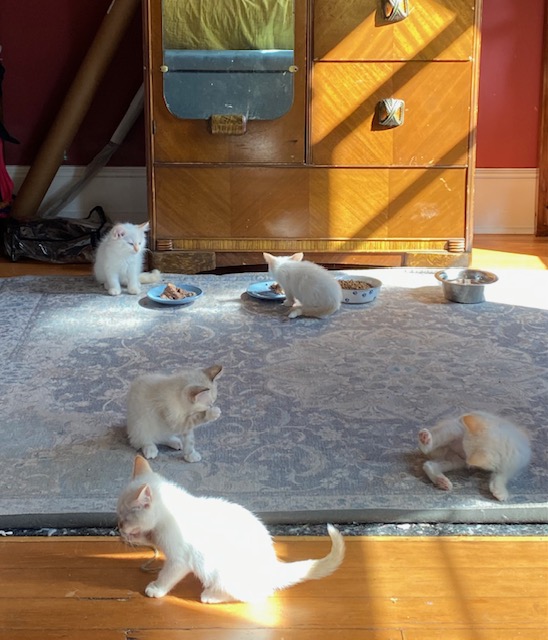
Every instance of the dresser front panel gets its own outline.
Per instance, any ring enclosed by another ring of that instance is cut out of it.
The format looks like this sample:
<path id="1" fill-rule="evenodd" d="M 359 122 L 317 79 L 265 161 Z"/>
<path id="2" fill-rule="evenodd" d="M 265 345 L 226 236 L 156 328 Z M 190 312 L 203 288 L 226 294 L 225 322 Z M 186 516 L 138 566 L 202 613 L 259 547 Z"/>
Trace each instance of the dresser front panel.
<path id="1" fill-rule="evenodd" d="M 437 165 L 466 166 L 468 158 L 472 65 L 464 62 L 350 63 L 321 62 L 314 64 L 312 86 L 312 110 L 311 133 L 312 161 L 316 164 L 336 166 L 426 166 Z M 380 126 L 376 114 L 377 103 L 384 98 L 397 98 L 405 101 L 403 125 L 390 128 Z"/>
<path id="2" fill-rule="evenodd" d="M 324 60 L 368 60 L 372 61 L 393 60 L 468 60 L 473 57 L 475 12 L 473 0 L 408 0 L 409 14 L 405 19 L 392 23 L 383 19 L 383 0 L 314 0 L 314 58 Z"/>
<path id="3" fill-rule="evenodd" d="M 390 239 L 437 238 L 441 240 L 464 237 L 466 169 L 354 169 L 235 167 L 197 168 L 187 167 L 156 167 L 155 172 L 155 218 L 155 240 L 173 240 L 175 248 L 194 250 L 257 250 L 259 240 L 278 239 L 320 241 L 354 240 L 359 241 Z"/>

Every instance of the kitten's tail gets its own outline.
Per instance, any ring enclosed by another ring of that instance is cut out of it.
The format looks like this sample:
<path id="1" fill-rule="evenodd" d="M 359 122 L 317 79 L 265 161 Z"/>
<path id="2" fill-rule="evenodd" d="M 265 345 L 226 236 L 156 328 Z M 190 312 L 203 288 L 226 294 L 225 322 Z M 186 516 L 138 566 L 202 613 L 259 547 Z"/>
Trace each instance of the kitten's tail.
<path id="1" fill-rule="evenodd" d="M 155 269 L 150 272 L 142 272 L 139 276 L 139 282 L 142 284 L 146 284 L 155 283 L 160 281 L 161 275 L 160 270 Z"/>
<path id="2" fill-rule="evenodd" d="M 277 566 L 277 576 L 273 588 L 277 590 L 285 588 L 303 581 L 320 579 L 330 575 L 340 566 L 344 558 L 345 552 L 345 543 L 343 537 L 337 529 L 332 525 L 328 523 L 327 528 L 332 543 L 332 547 L 329 553 L 323 558 L 285 563 L 280 561 Z"/>

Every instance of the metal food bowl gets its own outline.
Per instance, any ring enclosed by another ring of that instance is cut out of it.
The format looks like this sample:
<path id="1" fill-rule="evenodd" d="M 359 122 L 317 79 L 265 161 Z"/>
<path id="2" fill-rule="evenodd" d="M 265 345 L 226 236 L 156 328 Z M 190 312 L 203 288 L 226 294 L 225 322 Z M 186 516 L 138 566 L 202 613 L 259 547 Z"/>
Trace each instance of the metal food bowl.
<path id="1" fill-rule="evenodd" d="M 340 285 L 342 281 L 349 281 L 364 288 L 344 288 L 341 284 L 342 296 L 342 302 L 348 304 L 362 304 L 370 302 L 376 299 L 382 285 L 381 281 L 375 278 L 366 276 L 360 276 L 347 275 L 338 278 Z"/>
<path id="2" fill-rule="evenodd" d="M 495 274 L 487 271 L 472 269 L 451 268 L 446 270 L 439 271 L 435 273 L 436 279 L 442 283 L 445 298 L 451 301 L 466 304 L 485 302 L 484 291 L 484 286 L 495 282 L 499 279 Z"/>

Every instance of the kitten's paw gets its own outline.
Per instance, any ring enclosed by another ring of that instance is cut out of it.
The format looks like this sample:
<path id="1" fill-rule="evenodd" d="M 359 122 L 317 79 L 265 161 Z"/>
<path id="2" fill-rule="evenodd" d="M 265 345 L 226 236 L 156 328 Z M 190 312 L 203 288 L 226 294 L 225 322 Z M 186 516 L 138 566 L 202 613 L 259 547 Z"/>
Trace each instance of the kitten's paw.
<path id="1" fill-rule="evenodd" d="M 491 482 L 489 487 L 491 492 L 496 499 L 500 501 L 504 501 L 508 499 L 509 493 L 506 487 L 500 485 L 495 483 Z"/>
<path id="2" fill-rule="evenodd" d="M 117 296 L 121 294 L 121 289 L 117 287 L 110 287 L 112 288 L 108 288 L 108 294 L 112 296 Z"/>
<path id="3" fill-rule="evenodd" d="M 445 476 L 443 475 L 439 475 L 435 480 L 435 485 L 439 488 L 446 491 L 451 491 L 453 487 L 452 482 Z"/>
<path id="4" fill-rule="evenodd" d="M 453 486 L 450 480 L 442 473 L 441 473 L 437 464 L 431 461 L 428 461 L 423 464 L 423 469 L 433 484 L 437 487 L 443 490 L 448 491 L 452 490 Z"/>
<path id="5" fill-rule="evenodd" d="M 150 444 L 148 445 L 144 445 L 142 448 L 142 452 L 145 458 L 148 459 L 153 459 L 157 457 L 158 453 L 158 449 L 156 445 L 154 444 Z"/>
<path id="6" fill-rule="evenodd" d="M 296 307 L 288 314 L 288 318 L 293 319 L 301 316 L 302 314 L 302 308 L 300 307 Z"/>
<path id="7" fill-rule="evenodd" d="M 418 437 L 419 443 L 419 447 L 423 453 L 429 453 L 432 449 L 432 438 L 431 434 L 429 430 L 424 428 L 419 431 Z"/>
<path id="8" fill-rule="evenodd" d="M 228 597 L 227 594 L 210 589 L 205 589 L 201 594 L 201 602 L 205 604 L 218 604 L 230 601 L 234 599 Z"/>
<path id="9" fill-rule="evenodd" d="M 141 291 L 140 287 L 128 286 L 128 288 L 127 290 L 129 294 L 134 295 L 138 295 L 142 292 Z"/>
<path id="10" fill-rule="evenodd" d="M 191 452 L 183 455 L 184 460 L 190 463 L 197 462 L 201 461 L 202 458 L 200 454 L 195 450 Z"/>
<path id="11" fill-rule="evenodd" d="M 206 411 L 206 418 L 208 421 L 212 421 L 217 420 L 221 415 L 221 409 L 215 406 L 213 407 L 212 407 Z"/>
<path id="12" fill-rule="evenodd" d="M 146 596 L 153 598 L 160 598 L 164 597 L 167 593 L 166 589 L 158 585 L 157 582 L 150 582 L 145 589 Z"/>
<path id="13" fill-rule="evenodd" d="M 183 444 L 181 438 L 177 436 L 173 436 L 167 440 L 165 444 L 171 448 L 177 450 L 182 450 L 183 448 Z"/>

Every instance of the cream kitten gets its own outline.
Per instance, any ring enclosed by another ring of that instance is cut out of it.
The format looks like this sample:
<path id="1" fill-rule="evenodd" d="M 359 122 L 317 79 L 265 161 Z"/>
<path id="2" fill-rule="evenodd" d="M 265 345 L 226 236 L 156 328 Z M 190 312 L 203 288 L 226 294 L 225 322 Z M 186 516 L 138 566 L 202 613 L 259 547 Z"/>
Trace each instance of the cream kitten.
<path id="1" fill-rule="evenodd" d="M 531 455 L 529 436 L 525 430 L 506 419 L 485 412 L 477 411 L 460 417 L 443 420 L 430 430 L 425 428 L 419 432 L 419 446 L 422 452 L 428 455 L 431 459 L 423 464 L 423 468 L 432 482 L 441 489 L 452 490 L 452 483 L 443 473 L 465 467 L 476 467 L 492 472 L 489 485 L 491 493 L 500 501 L 508 498 L 507 482 L 529 463 Z"/>
<path id="2" fill-rule="evenodd" d="M 217 397 L 217 385 L 216 381 L 222 370 L 222 365 L 214 365 L 204 369 L 193 369 L 183 370 L 171 375 L 157 373 L 145 374 L 135 379 L 130 386 L 127 398 L 127 430 L 130 443 L 137 450 L 141 449 L 146 458 L 155 458 L 159 452 L 156 445 L 162 444 L 181 451 L 186 462 L 198 462 L 202 457 L 194 448 L 194 428 L 199 425 L 216 420 L 220 417 L 222 411 L 217 407 L 213 406 Z"/>
<path id="3" fill-rule="evenodd" d="M 120 295 L 122 286 L 127 286 L 128 293 L 136 295 L 140 293 L 140 284 L 157 282 L 161 279 L 158 269 L 148 273 L 142 273 L 146 243 L 146 232 L 149 228 L 149 222 L 138 225 L 127 223 L 117 223 L 101 241 L 96 252 L 94 264 L 94 274 L 97 281 L 113 296 Z"/>
<path id="4" fill-rule="evenodd" d="M 262 253 L 269 267 L 269 272 L 271 276 L 282 288 L 286 296 L 284 305 L 293 307 L 287 317 L 294 318 L 301 316 L 307 316 L 321 318 L 334 313 L 340 308 L 342 297 L 342 291 L 339 283 L 325 268 L 312 262 L 303 260 L 303 252 L 288 256 L 274 256 L 268 253 Z"/>
<path id="5" fill-rule="evenodd" d="M 332 544 L 331 550 L 324 558 L 285 563 L 277 558 L 270 535 L 262 522 L 253 514 L 243 507 L 220 498 L 196 497 L 154 472 L 144 458 L 136 456 L 132 480 L 120 495 L 117 508 L 120 534 L 125 541 L 131 544 L 155 545 L 165 554 L 165 563 L 156 580 L 147 585 L 145 592 L 148 597 L 162 598 L 188 574 L 193 573 L 203 584 L 202 603 L 220 603 L 234 601 L 260 601 L 270 596 L 273 592 L 307 580 L 324 578 L 334 572 L 343 561 L 345 549 L 344 539 L 334 526 L 327 525 Z"/>

